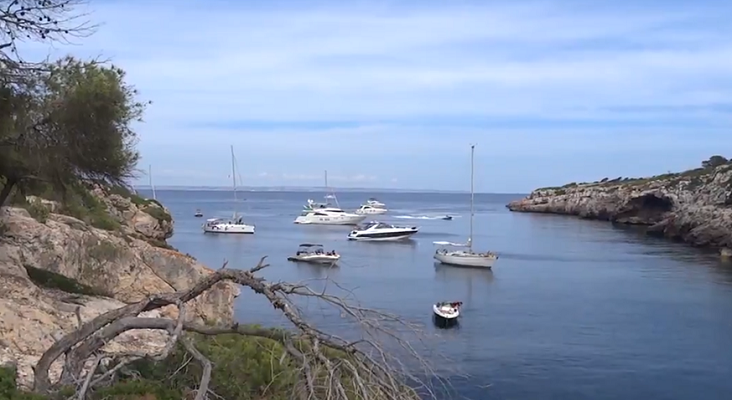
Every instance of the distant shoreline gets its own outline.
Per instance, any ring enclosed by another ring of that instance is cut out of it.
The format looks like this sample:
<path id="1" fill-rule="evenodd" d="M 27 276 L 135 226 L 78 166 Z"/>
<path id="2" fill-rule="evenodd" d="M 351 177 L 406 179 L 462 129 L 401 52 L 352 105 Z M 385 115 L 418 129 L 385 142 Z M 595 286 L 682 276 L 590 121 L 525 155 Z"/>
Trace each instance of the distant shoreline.
<path id="1" fill-rule="evenodd" d="M 374 192 L 379 193 L 428 193 L 451 194 L 469 194 L 469 191 L 446 190 L 422 189 L 399 189 L 377 188 L 339 188 L 336 191 L 344 193 L 350 192 L 353 193 Z M 323 187 L 302 187 L 276 186 L 270 187 L 244 186 L 237 189 L 241 191 L 262 192 L 321 192 L 327 189 Z M 222 186 L 173 186 L 175 185 L 165 186 L 155 186 L 155 190 L 206 191 L 231 191 L 233 188 Z M 476 192 L 476 194 L 514 195 L 524 197 L 526 193 L 516 193 Z M 147 185 L 136 185 L 132 187 L 136 190 L 152 190 L 151 186 Z"/>

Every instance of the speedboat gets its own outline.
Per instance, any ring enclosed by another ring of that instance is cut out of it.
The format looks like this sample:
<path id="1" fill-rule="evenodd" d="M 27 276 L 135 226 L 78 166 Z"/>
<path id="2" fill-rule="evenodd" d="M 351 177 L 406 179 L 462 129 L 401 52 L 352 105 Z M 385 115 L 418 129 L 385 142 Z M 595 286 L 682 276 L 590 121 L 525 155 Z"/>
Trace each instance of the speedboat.
<path id="1" fill-rule="evenodd" d="M 367 204 L 363 204 L 360 208 L 356 210 L 356 214 L 369 215 L 376 215 L 385 214 L 388 210 L 384 207 L 380 207 Z"/>
<path id="2" fill-rule="evenodd" d="M 445 220 L 452 220 L 453 218 L 452 216 L 448 215 L 445 216 L 440 219 Z"/>
<path id="3" fill-rule="evenodd" d="M 357 225 L 367 217 L 366 215 L 360 215 L 346 212 L 339 208 L 333 207 L 326 207 L 313 210 L 304 210 L 294 221 L 294 223 L 299 224 L 326 225 Z"/>
<path id="4" fill-rule="evenodd" d="M 203 217 L 203 214 L 200 209 L 197 209 L 194 215 L 196 217 Z"/>
<path id="5" fill-rule="evenodd" d="M 326 252 L 322 245 L 305 243 L 300 245 L 295 255 L 287 258 L 288 261 L 313 263 L 320 264 L 334 264 L 342 257 L 334 251 Z"/>
<path id="6" fill-rule="evenodd" d="M 244 223 L 241 217 L 240 217 L 232 221 L 228 221 L 220 218 L 213 218 L 207 219 L 203 226 L 204 233 L 217 233 L 240 234 L 255 234 L 255 226 Z"/>
<path id="7" fill-rule="evenodd" d="M 348 238 L 350 240 L 369 241 L 394 241 L 406 239 L 410 237 L 419 231 L 419 227 L 408 227 L 396 226 L 377 221 L 373 221 L 363 226 L 357 227 L 349 233 Z"/>
<path id="8" fill-rule="evenodd" d="M 455 323 L 460 315 L 460 308 L 463 303 L 459 301 L 455 302 L 438 302 L 433 305 L 433 310 L 435 322 L 442 325 Z"/>
<path id="9" fill-rule="evenodd" d="M 385 204 L 372 197 L 367 200 L 366 205 L 379 208 L 386 208 Z"/>

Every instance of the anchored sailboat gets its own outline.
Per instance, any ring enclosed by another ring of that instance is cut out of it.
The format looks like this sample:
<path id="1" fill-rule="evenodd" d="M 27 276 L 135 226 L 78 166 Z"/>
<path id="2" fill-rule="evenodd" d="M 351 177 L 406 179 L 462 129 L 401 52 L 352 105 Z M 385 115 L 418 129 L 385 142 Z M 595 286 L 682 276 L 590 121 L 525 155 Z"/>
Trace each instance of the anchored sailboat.
<path id="1" fill-rule="evenodd" d="M 458 247 L 467 248 L 466 250 L 450 250 L 444 247 L 436 250 L 434 258 L 443 264 L 456 266 L 481 268 L 490 269 L 498 258 L 497 254 L 491 251 L 480 253 L 473 252 L 473 232 L 474 210 L 474 155 L 475 145 L 471 145 L 471 190 L 470 231 L 467 243 L 463 244 L 444 241 L 437 241 L 433 243 L 442 246 Z"/>
<path id="2" fill-rule="evenodd" d="M 212 218 L 207 220 L 203 227 L 204 233 L 227 233 L 250 234 L 255 234 L 255 225 L 249 225 L 243 222 L 243 217 L 239 216 L 237 210 L 237 203 L 236 166 L 233 144 L 231 147 L 231 159 L 234 197 L 234 213 L 232 219 L 228 221 L 220 218 Z"/>

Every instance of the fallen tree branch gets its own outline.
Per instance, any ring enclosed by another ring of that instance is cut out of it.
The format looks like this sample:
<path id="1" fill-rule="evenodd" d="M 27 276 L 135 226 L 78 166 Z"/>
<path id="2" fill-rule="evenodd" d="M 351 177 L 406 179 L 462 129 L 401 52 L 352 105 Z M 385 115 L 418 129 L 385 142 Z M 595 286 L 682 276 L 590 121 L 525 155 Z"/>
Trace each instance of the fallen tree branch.
<path id="1" fill-rule="evenodd" d="M 409 343 L 379 323 L 392 322 L 405 326 L 409 325 L 396 316 L 348 304 L 336 296 L 310 290 L 305 286 L 281 282 L 271 283 L 253 274 L 268 266 L 263 257 L 256 266 L 248 270 L 220 269 L 203 279 L 188 290 L 150 296 L 145 300 L 110 311 L 91 320 L 59 340 L 46 351 L 35 366 L 34 391 L 45 394 L 63 384 L 84 381 L 82 396 L 93 387 L 111 379 L 127 365 L 142 358 L 160 361 L 167 359 L 178 342 L 201 365 L 203 370 L 196 394 L 196 400 L 203 400 L 210 390 L 212 368 L 211 361 L 198 350 L 186 332 L 209 336 L 232 334 L 264 338 L 280 343 L 284 352 L 300 369 L 301 380 L 293 388 L 303 398 L 328 400 L 353 398 L 402 400 L 417 397 L 406 385 L 406 379 L 419 382 L 390 351 L 382 347 L 371 331 L 382 333 L 395 340 L 405 350 L 431 371 Z M 229 326 L 207 326 L 185 320 L 185 304 L 221 281 L 229 281 L 248 287 L 267 298 L 274 308 L 283 313 L 296 330 L 268 329 L 236 324 Z M 114 367 L 95 378 L 97 362 L 81 380 L 83 365 L 104 350 L 104 346 L 121 334 L 132 329 L 164 330 L 170 333 L 170 338 L 161 352 L 155 355 L 128 353 L 115 356 L 118 362 Z M 366 331 L 364 337 L 357 341 L 348 341 L 322 331 L 309 324 L 290 297 L 315 297 L 336 308 L 355 321 Z M 177 319 L 138 317 L 140 313 L 157 309 L 174 303 L 180 312 Z M 67 353 L 61 380 L 54 385 L 49 378 L 49 367 L 57 358 Z"/>

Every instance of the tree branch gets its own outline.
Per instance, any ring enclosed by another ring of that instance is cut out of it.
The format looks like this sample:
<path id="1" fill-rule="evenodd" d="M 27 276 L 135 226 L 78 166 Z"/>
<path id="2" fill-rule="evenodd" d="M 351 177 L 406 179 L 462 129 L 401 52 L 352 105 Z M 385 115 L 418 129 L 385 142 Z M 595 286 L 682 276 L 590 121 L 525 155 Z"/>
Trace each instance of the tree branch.
<path id="1" fill-rule="evenodd" d="M 407 326 L 396 316 L 348 304 L 336 296 L 315 292 L 302 285 L 294 285 L 283 282 L 271 283 L 253 274 L 267 267 L 263 257 L 257 265 L 249 270 L 221 269 L 204 278 L 189 290 L 151 296 L 143 301 L 110 311 L 85 323 L 78 329 L 64 336 L 45 352 L 35 367 L 34 391 L 47 394 L 61 383 L 84 382 L 83 393 L 111 378 L 132 361 L 146 357 L 158 362 L 167 359 L 177 343 L 181 344 L 193 358 L 201 364 L 203 371 L 196 395 L 197 400 L 204 399 L 210 388 L 212 364 L 195 346 L 184 332 L 209 336 L 232 334 L 264 338 L 281 343 L 285 355 L 300 367 L 301 379 L 293 389 L 300 387 L 302 398 L 331 400 L 352 398 L 401 400 L 418 397 L 405 385 L 406 378 L 418 381 L 390 351 L 383 348 L 373 336 L 377 331 L 397 339 L 397 343 L 429 371 L 431 370 L 408 343 L 379 323 L 392 321 Z M 283 313 L 295 330 L 268 329 L 236 324 L 229 326 L 206 326 L 185 320 L 185 303 L 195 298 L 220 281 L 231 281 L 248 287 L 267 298 L 274 308 Z M 172 335 L 161 353 L 153 356 L 135 353 L 116 355 L 120 363 L 94 379 L 97 367 L 93 367 L 87 374 L 85 379 L 81 379 L 83 365 L 102 351 L 105 345 L 121 334 L 132 329 L 166 330 Z M 315 297 L 337 308 L 357 322 L 365 330 L 366 336 L 357 342 L 350 342 L 319 330 L 304 320 L 296 306 L 288 298 L 292 296 Z M 175 303 L 180 311 L 177 319 L 138 317 L 140 313 L 152 310 Z M 55 385 L 50 382 L 48 372 L 50 365 L 64 352 L 68 352 L 61 381 Z"/>

